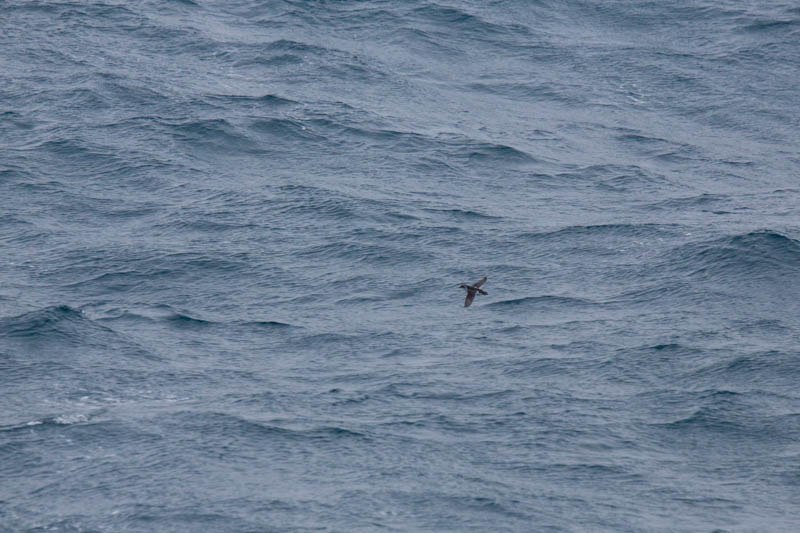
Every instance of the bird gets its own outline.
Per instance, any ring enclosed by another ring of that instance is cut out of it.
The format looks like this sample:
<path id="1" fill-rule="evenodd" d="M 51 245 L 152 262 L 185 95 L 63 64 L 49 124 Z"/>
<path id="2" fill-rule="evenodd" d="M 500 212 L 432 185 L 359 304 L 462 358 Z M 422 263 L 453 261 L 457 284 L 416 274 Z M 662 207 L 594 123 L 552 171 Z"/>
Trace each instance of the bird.
<path id="1" fill-rule="evenodd" d="M 479 288 L 487 281 L 486 275 L 484 278 L 478 281 L 472 285 L 464 284 L 459 285 L 460 288 L 464 288 L 467 292 L 464 307 L 469 307 L 475 297 L 476 293 L 480 293 L 486 295 L 489 293 Z"/>

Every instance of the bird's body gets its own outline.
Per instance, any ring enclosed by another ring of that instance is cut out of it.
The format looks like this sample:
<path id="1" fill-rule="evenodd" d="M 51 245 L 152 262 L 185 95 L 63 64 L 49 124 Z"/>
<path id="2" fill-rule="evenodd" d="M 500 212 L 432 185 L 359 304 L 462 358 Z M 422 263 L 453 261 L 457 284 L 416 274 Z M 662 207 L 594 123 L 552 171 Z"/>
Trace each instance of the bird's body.
<path id="1" fill-rule="evenodd" d="M 489 278 L 485 277 L 472 285 L 462 284 L 458 287 L 466 289 L 467 293 L 464 305 L 464 307 L 469 307 L 474 299 L 477 293 L 480 293 L 486 296 L 488 293 L 480 288 L 487 280 Z"/>

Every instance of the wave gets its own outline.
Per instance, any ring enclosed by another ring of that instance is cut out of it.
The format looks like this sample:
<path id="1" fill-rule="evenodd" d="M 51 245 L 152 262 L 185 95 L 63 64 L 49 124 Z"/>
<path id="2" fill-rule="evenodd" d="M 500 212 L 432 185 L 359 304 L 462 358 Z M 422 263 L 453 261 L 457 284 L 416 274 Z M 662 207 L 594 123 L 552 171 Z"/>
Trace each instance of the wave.
<path id="1" fill-rule="evenodd" d="M 680 431 L 692 430 L 696 430 L 704 433 L 714 431 L 714 432 L 733 433 L 741 434 L 747 427 L 738 421 L 734 413 L 728 413 L 723 410 L 711 408 L 700 408 L 690 415 L 668 423 L 657 423 L 652 425 Z"/>
<path id="2" fill-rule="evenodd" d="M 267 71 L 272 76 L 282 71 L 295 79 L 317 80 L 321 77 L 336 79 L 347 79 L 353 82 L 377 81 L 386 78 L 389 74 L 380 69 L 380 63 L 367 61 L 363 55 L 351 52 L 344 48 L 337 48 L 288 39 L 281 39 L 265 44 L 240 44 L 236 47 L 226 48 L 221 54 L 217 49 L 212 56 L 214 60 L 221 60 L 239 70 L 252 71 L 256 69 Z"/>
<path id="3" fill-rule="evenodd" d="M 448 216 L 454 218 L 468 220 L 474 219 L 475 220 L 499 220 L 503 217 L 481 213 L 477 211 L 452 208 L 448 209 L 442 208 L 426 208 L 422 211 L 434 213 L 440 213 Z"/>
<path id="4" fill-rule="evenodd" d="M 476 392 L 468 393 L 452 391 L 447 392 L 435 390 L 431 388 L 424 388 L 417 384 L 392 383 L 378 388 L 371 392 L 372 396 L 379 397 L 386 396 L 407 399 L 462 402 L 466 404 L 499 401 L 507 399 L 514 396 L 515 391 L 509 389 L 486 392 Z"/>
<path id="5" fill-rule="evenodd" d="M 454 25 L 472 27 L 479 25 L 480 21 L 477 17 L 462 10 L 454 7 L 430 4 L 416 8 L 411 12 L 426 22 L 435 22 L 443 25 L 447 27 Z"/>
<path id="6" fill-rule="evenodd" d="M 800 28 L 800 20 L 796 18 L 791 18 L 782 20 L 768 19 L 759 19 L 742 26 L 741 30 L 748 33 L 765 34 L 785 33 L 789 36 L 797 33 L 797 29 Z"/>
<path id="7" fill-rule="evenodd" d="M 388 43 L 391 46 L 409 47 L 416 53 L 426 57 L 430 57 L 446 61 L 452 61 L 456 58 L 464 58 L 466 53 L 460 48 L 453 45 L 452 41 L 435 31 L 425 30 L 419 27 L 407 26 L 401 26 L 394 29 L 391 33 Z"/>
<path id="8" fill-rule="evenodd" d="M 661 209 L 671 211 L 691 209 L 699 209 L 706 211 L 713 207 L 723 205 L 731 200 L 726 196 L 704 193 L 700 195 L 687 197 L 673 198 L 654 203 L 647 204 L 649 209 Z"/>
<path id="9" fill-rule="evenodd" d="M 800 361 L 788 353 L 776 351 L 762 351 L 739 356 L 714 362 L 686 374 L 682 378 L 685 382 L 707 384 L 736 384 L 767 389 L 777 393 L 782 387 L 792 391 L 794 382 L 800 374 Z"/>
<path id="10" fill-rule="evenodd" d="M 550 182 L 553 187 L 572 188 L 578 183 L 584 183 L 589 184 L 603 191 L 608 191 L 619 193 L 635 192 L 639 194 L 646 192 L 652 192 L 660 197 L 665 189 L 672 189 L 674 185 L 668 178 L 645 167 L 636 165 L 597 164 L 578 167 L 568 171 L 558 173 L 553 176 L 545 176 L 545 181 Z"/>
<path id="11" fill-rule="evenodd" d="M 241 68 L 251 68 L 257 66 L 270 67 L 272 68 L 302 64 L 304 60 L 302 56 L 289 53 L 284 54 L 277 54 L 267 57 L 263 56 L 247 57 L 234 61 L 234 66 Z"/>
<path id="12" fill-rule="evenodd" d="M 553 231 L 539 232 L 518 234 L 517 239 L 536 240 L 561 240 L 566 237 L 577 236 L 595 238 L 619 237 L 623 238 L 640 237 L 661 237 L 674 235 L 681 227 L 677 224 L 666 224 L 650 223 L 630 224 L 604 224 L 571 226 Z"/>
<path id="13" fill-rule="evenodd" d="M 290 427 L 299 425 L 308 426 L 305 422 L 297 423 L 279 420 L 269 421 L 255 420 L 230 413 L 211 411 L 198 412 L 190 411 L 182 411 L 166 417 L 170 424 L 178 424 L 182 431 L 194 431 L 203 433 L 207 438 L 206 446 L 215 447 L 215 438 L 255 439 L 261 442 L 266 438 L 290 442 L 312 446 L 325 443 L 335 444 L 341 441 L 357 441 L 370 440 L 365 433 L 334 425 L 318 425 L 311 427 Z"/>
<path id="14" fill-rule="evenodd" d="M 629 306 L 647 306 L 657 303 L 663 303 L 669 301 L 696 301 L 700 299 L 707 301 L 718 294 L 716 292 L 706 289 L 700 292 L 689 284 L 681 281 L 670 280 L 666 281 L 659 280 L 657 283 L 637 289 L 626 291 L 616 297 L 608 303 L 619 304 Z"/>
<path id="15" fill-rule="evenodd" d="M 467 9 L 433 3 L 414 8 L 410 13 L 413 18 L 407 20 L 416 19 L 418 25 L 428 28 L 435 27 L 448 41 L 467 39 L 470 43 L 481 41 L 497 46 L 499 50 L 505 52 L 509 42 L 519 41 L 529 43 L 536 38 L 528 27 L 515 21 L 499 24 L 491 21 L 486 17 Z"/>
<path id="16" fill-rule="evenodd" d="M 378 245 L 353 242 L 335 242 L 328 244 L 311 246 L 294 254 L 298 257 L 321 260 L 343 260 L 360 263 L 383 265 L 395 265 L 412 264 L 426 261 L 432 257 L 430 253 L 419 250 L 404 249 Z"/>
<path id="17" fill-rule="evenodd" d="M 266 152 L 265 147 L 241 131 L 241 129 L 226 119 L 220 118 L 207 119 L 178 122 L 160 121 L 174 139 L 191 147 L 202 149 L 204 153 L 208 150 L 227 155 L 239 152 L 255 154 Z"/>
<path id="18" fill-rule="evenodd" d="M 277 330 L 301 327 L 290 323 L 273 320 L 238 320 L 224 321 L 202 318 L 195 313 L 175 309 L 167 305 L 161 305 L 150 307 L 142 307 L 130 309 L 122 308 L 112 308 L 101 311 L 98 320 L 105 321 L 144 321 L 154 323 L 161 323 L 178 328 L 221 328 L 260 329 Z"/>
<path id="19" fill-rule="evenodd" d="M 199 318 L 186 314 L 176 312 L 165 316 L 161 320 L 181 328 L 189 327 L 190 328 L 198 327 L 202 328 L 211 327 L 221 327 L 225 328 L 229 327 L 249 329 L 265 329 L 270 330 L 292 328 L 298 327 L 285 322 L 265 320 L 245 321 L 235 321 L 227 322 L 207 320 Z"/>
<path id="20" fill-rule="evenodd" d="M 191 316 L 183 313 L 173 312 L 162 317 L 161 320 L 165 321 L 181 328 L 195 328 L 199 327 L 203 328 L 215 325 L 214 322 Z"/>
<path id="21" fill-rule="evenodd" d="M 525 307 L 542 307 L 550 309 L 563 307 L 570 308 L 593 306 L 598 304 L 589 300 L 578 298 L 550 295 L 533 296 L 493 302 L 485 305 L 485 307 L 504 309 L 508 308 Z"/>
<path id="22" fill-rule="evenodd" d="M 271 94 L 266 94 L 259 96 L 240 95 L 230 94 L 213 94 L 207 98 L 213 102 L 218 102 L 224 104 L 245 105 L 249 108 L 280 108 L 288 106 L 299 105 L 297 101 Z"/>
<path id="23" fill-rule="evenodd" d="M 705 404 L 695 409 L 691 414 L 670 422 L 650 424 L 651 426 L 680 434 L 702 434 L 707 440 L 713 433 L 729 435 L 733 443 L 737 443 L 733 447 L 734 453 L 738 453 L 743 440 L 762 443 L 769 447 L 782 447 L 796 440 L 797 431 L 800 427 L 800 413 L 788 413 L 760 415 L 752 412 L 749 400 L 750 394 L 741 394 L 730 391 L 720 390 L 718 391 L 707 391 L 699 396 L 696 401 Z M 731 441 L 726 441 L 729 447 Z M 724 448 L 720 453 L 725 453 Z"/>
<path id="24" fill-rule="evenodd" d="M 27 422 L 16 424 L 12 424 L 0 426 L 0 432 L 11 432 L 28 429 L 41 426 L 43 428 L 54 426 L 65 426 L 86 423 L 90 421 L 92 415 L 84 413 L 65 413 L 65 414 L 33 420 Z"/>
<path id="25" fill-rule="evenodd" d="M 565 104 L 576 105 L 585 103 L 585 97 L 569 89 L 572 87 L 554 82 L 546 82 L 534 83 L 527 81 L 493 81 L 473 82 L 466 85 L 466 89 L 519 101 L 526 102 L 533 100 L 546 100 Z"/>
<path id="26" fill-rule="evenodd" d="M 60 337 L 70 340 L 74 340 L 76 336 L 81 334 L 82 330 L 95 328 L 110 331 L 102 326 L 94 323 L 80 311 L 66 305 L 53 306 L 12 317 L 0 318 L 0 336 L 24 338 Z"/>
<path id="27" fill-rule="evenodd" d="M 159 360 L 158 356 L 138 343 L 135 339 L 113 329 L 90 317 L 81 310 L 64 305 L 43 308 L 17 316 L 0 318 L 0 338 L 14 339 L 34 347 L 51 343 L 63 347 L 95 347 L 105 350 L 114 345 L 116 353 L 138 359 Z"/>
<path id="28" fill-rule="evenodd" d="M 282 118 L 267 118 L 251 121 L 249 127 L 251 130 L 261 135 L 265 135 L 280 141 L 280 142 L 305 141 L 325 141 L 326 137 L 313 131 L 304 125 L 293 120 Z"/>
<path id="29" fill-rule="evenodd" d="M 155 277 L 171 273 L 171 270 L 155 269 L 148 269 L 144 271 L 131 270 L 115 272 L 105 272 L 94 276 L 90 278 L 66 283 L 62 286 L 74 289 L 80 289 L 90 294 L 104 294 L 110 291 L 127 291 L 147 282 L 151 282 Z"/>
<path id="30" fill-rule="evenodd" d="M 269 43 L 266 47 L 269 50 L 275 50 L 283 52 L 292 52 L 301 55 L 323 55 L 332 50 L 327 48 L 306 43 L 287 39 L 280 39 Z"/>
<path id="31" fill-rule="evenodd" d="M 313 346 L 317 346 L 321 344 L 340 344 L 349 345 L 353 341 L 359 339 L 360 337 L 353 335 L 349 335 L 337 333 L 318 333 L 303 337 L 303 342 Z"/>
<path id="32" fill-rule="evenodd" d="M 171 281 L 212 277 L 226 277 L 242 270 L 248 264 L 246 255 L 239 253 L 211 252 L 207 253 L 197 252 L 162 253 L 151 250 L 140 250 L 125 248 L 107 248 L 77 249 L 62 258 L 63 262 L 48 274 L 63 286 L 84 296 L 89 295 L 104 297 L 115 292 L 132 290 L 143 287 L 154 287 Z M 212 230 L 216 232 L 230 228 L 230 225 L 209 224 L 184 222 L 170 224 L 171 228 Z M 156 224 L 153 228 L 161 228 L 163 224 Z"/>
<path id="33" fill-rule="evenodd" d="M 665 271 L 685 273 L 691 278 L 718 280 L 764 280 L 781 281 L 800 272 L 800 242 L 781 234 L 770 231 L 758 231 L 709 241 L 684 245 L 667 253 L 665 259 L 660 268 Z"/>
<path id="34" fill-rule="evenodd" d="M 383 127 L 368 127 L 373 122 L 385 122 L 379 117 L 366 117 L 360 116 L 336 119 L 331 116 L 320 118 L 312 118 L 302 123 L 308 127 L 325 133 L 328 140 L 336 140 L 340 144 L 347 142 L 349 149 L 382 146 L 396 154 L 412 154 L 416 162 L 420 153 L 425 154 L 428 159 L 432 158 L 450 162 L 459 161 L 464 164 L 491 164 L 526 165 L 537 163 L 538 159 L 523 150 L 505 144 L 485 141 L 459 134 L 444 134 L 430 135 L 417 132 Z"/>
<path id="35" fill-rule="evenodd" d="M 286 195 L 285 199 L 273 211 L 285 217 L 303 216 L 315 219 L 323 217 L 342 222 L 366 217 L 361 213 L 363 205 L 358 199 L 324 188 L 293 185 L 287 185 L 279 188 L 280 192 Z"/>
<path id="36" fill-rule="evenodd" d="M 359 306 L 363 304 L 375 303 L 385 301 L 388 299 L 384 297 L 360 296 L 355 296 L 353 297 L 348 297 L 337 301 L 336 303 L 339 305 L 350 305 Z"/>
<path id="37" fill-rule="evenodd" d="M 459 154 L 450 154 L 451 157 L 455 157 L 466 158 L 466 162 L 473 164 L 477 163 L 492 164 L 519 165 L 530 165 L 541 162 L 536 158 L 523 150 L 508 145 L 477 141 L 472 141 L 463 143 L 462 148 L 463 152 Z"/>
<path id="38" fill-rule="evenodd" d="M 648 157 L 667 162 L 681 161 L 688 159 L 697 158 L 699 154 L 697 148 L 691 145 L 683 143 L 677 143 L 663 138 L 646 135 L 640 132 L 634 132 L 628 131 L 616 135 L 615 140 L 620 143 L 622 147 L 638 155 Z"/>
<path id="39" fill-rule="evenodd" d="M 295 326 L 289 323 L 277 321 L 261 321 L 258 320 L 254 321 L 243 321 L 237 322 L 234 324 L 246 327 L 267 328 L 265 329 L 281 328 L 279 329 L 288 328 L 294 328 L 300 326 Z"/>
<path id="40" fill-rule="evenodd" d="M 384 146 L 398 153 L 408 153 L 417 154 L 434 142 L 433 138 L 411 131 L 405 131 L 390 129 L 370 127 L 361 120 L 355 122 L 340 120 L 335 120 L 331 117 L 324 118 L 311 118 L 303 123 L 327 132 L 330 139 L 337 139 L 338 143 L 346 140 L 352 149 L 354 143 L 360 143 L 360 147 Z"/>

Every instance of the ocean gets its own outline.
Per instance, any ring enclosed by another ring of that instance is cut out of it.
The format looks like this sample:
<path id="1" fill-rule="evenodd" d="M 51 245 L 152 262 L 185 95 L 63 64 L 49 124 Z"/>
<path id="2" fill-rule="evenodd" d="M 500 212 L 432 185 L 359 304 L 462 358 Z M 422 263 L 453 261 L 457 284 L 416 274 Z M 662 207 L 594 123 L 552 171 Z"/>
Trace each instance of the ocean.
<path id="1" fill-rule="evenodd" d="M 0 532 L 787 532 L 800 530 L 800 10 L 786 1 L 459 0 L 335 1 L 291 0 L 0 0 Z M 464 288 L 486 275 L 485 292 L 464 308 Z"/>

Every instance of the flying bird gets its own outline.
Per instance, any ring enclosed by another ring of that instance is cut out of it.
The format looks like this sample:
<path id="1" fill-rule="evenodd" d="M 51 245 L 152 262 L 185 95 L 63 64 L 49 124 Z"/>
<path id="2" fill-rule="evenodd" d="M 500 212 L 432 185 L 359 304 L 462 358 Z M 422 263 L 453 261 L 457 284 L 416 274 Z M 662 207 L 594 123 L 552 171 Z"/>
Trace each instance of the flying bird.
<path id="1" fill-rule="evenodd" d="M 472 285 L 462 284 L 458 287 L 466 289 L 467 292 L 464 307 L 469 307 L 478 292 L 486 296 L 489 293 L 479 288 L 487 281 L 487 277 L 485 277 Z"/>

